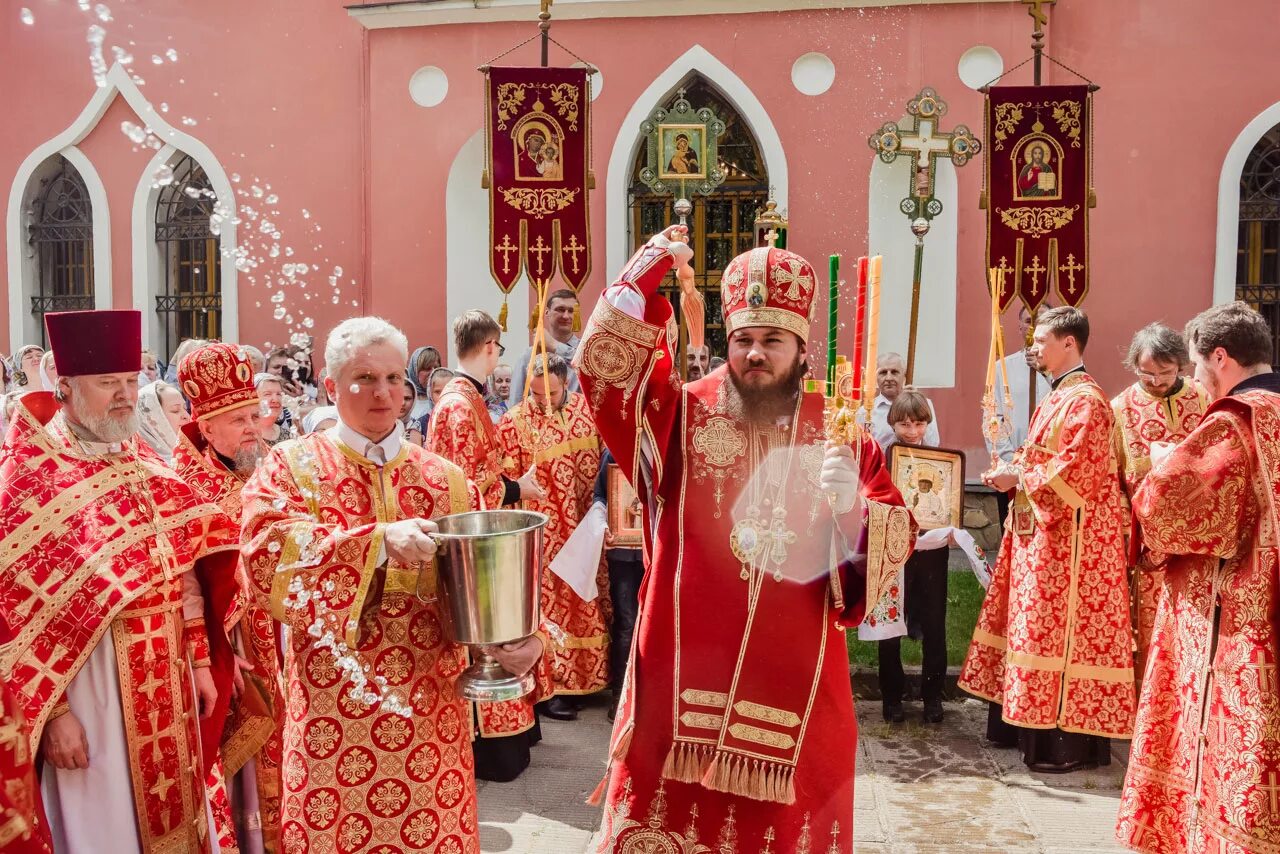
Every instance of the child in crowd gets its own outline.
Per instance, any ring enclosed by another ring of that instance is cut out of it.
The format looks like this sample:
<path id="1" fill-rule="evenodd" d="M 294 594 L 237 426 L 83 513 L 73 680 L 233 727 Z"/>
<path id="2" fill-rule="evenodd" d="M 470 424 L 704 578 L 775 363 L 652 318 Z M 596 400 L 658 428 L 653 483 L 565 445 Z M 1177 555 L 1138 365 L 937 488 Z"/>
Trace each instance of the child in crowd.
<path id="1" fill-rule="evenodd" d="M 946 606 L 949 548 L 916 550 L 905 564 L 905 608 L 908 636 L 922 641 L 923 651 L 922 681 L 923 719 L 929 723 L 940 723 L 943 718 L 942 696 L 947 664 L 946 635 Z M 894 433 L 894 444 L 922 446 L 933 415 L 928 400 L 918 392 L 905 389 L 891 405 L 887 420 Z M 900 637 L 879 641 L 878 660 L 883 716 L 887 722 L 896 723 L 904 720 L 903 700 L 905 681 L 900 652 Z M 913 509 L 912 500 L 908 498 L 907 509 Z"/>

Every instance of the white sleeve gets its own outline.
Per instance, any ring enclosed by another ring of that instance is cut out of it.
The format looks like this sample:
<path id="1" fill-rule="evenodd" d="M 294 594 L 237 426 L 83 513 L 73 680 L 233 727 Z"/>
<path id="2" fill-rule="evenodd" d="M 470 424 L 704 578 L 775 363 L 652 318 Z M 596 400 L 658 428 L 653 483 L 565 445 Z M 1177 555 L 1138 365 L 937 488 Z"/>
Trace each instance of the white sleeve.
<path id="1" fill-rule="evenodd" d="M 636 289 L 628 285 L 613 285 L 604 292 L 604 299 L 615 308 L 638 320 L 643 320 L 646 306 L 646 300 Z"/>
<path id="2" fill-rule="evenodd" d="M 931 416 L 931 420 L 926 432 L 924 439 L 924 444 L 933 447 L 938 447 L 941 443 L 937 417 L 933 402 L 930 398 L 928 401 Z"/>
<path id="3" fill-rule="evenodd" d="M 182 573 L 182 595 L 183 617 L 187 621 L 204 617 L 204 600 L 199 580 L 195 571 L 192 570 Z"/>

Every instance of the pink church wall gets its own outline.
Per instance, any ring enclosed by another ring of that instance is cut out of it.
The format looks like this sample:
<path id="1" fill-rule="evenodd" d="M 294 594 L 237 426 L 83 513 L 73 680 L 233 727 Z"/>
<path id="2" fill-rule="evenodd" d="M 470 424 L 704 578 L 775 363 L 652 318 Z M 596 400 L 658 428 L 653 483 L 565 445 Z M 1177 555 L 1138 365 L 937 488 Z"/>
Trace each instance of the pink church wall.
<path id="1" fill-rule="evenodd" d="M 339 306 L 325 298 L 305 304 L 319 338 L 336 319 L 359 310 L 385 314 L 404 327 L 412 343 L 445 343 L 446 180 L 459 149 L 482 125 L 480 63 L 534 33 L 532 24 L 461 25 L 366 31 L 336 2 L 259 3 L 243 0 L 201 5 L 198 14 L 179 0 L 151 0 L 145 5 L 118 3 L 107 43 L 135 40 L 136 68 L 148 79 L 142 94 L 200 122 L 187 130 L 211 147 L 227 171 L 268 181 L 281 198 L 280 225 L 299 260 L 343 266 L 347 279 Z M 1268 51 L 1240 51 L 1253 21 L 1268 20 L 1268 0 L 1239 0 L 1229 8 L 1148 0 L 1072 0 L 1054 11 L 1049 51 L 1104 85 L 1096 102 L 1096 184 L 1100 205 L 1092 214 L 1091 368 L 1111 392 L 1127 384 L 1119 356 L 1135 328 L 1156 318 L 1178 326 L 1211 301 L 1218 177 L 1226 151 L 1245 124 L 1278 99 L 1270 82 L 1280 77 L 1280 56 Z M 955 62 L 973 44 L 993 45 L 1010 68 L 1028 54 L 1028 20 L 1020 4 L 986 3 L 747 15 L 556 22 L 554 37 L 602 68 L 606 86 L 593 108 L 596 190 L 592 198 L 595 247 L 588 304 L 609 277 L 605 256 L 607 168 L 615 138 L 638 132 L 620 123 L 650 81 L 694 44 L 702 45 L 744 80 L 773 119 L 789 162 L 792 247 L 814 259 L 836 250 L 855 257 L 865 245 L 867 188 L 873 157 L 864 139 L 881 121 L 897 116 L 921 85 L 935 85 L 951 106 L 944 123 L 981 127 L 981 97 L 958 81 Z M 70 124 L 92 93 L 83 36 L 89 19 L 66 4 L 38 3 L 36 27 L 26 28 L 6 12 L 6 61 L 0 73 L 0 103 L 11 120 L 0 142 L 0 178 L 6 187 L 29 151 Z M 985 214 L 977 209 L 981 163 L 960 169 L 956 387 L 933 391 L 947 445 L 975 449 L 986 343 L 982 252 Z M 119 306 L 131 301 L 133 192 L 148 157 L 131 151 L 118 126 L 128 110 L 117 103 L 82 146 L 107 184 L 112 216 L 113 296 Z M 270 314 L 269 288 L 242 280 L 240 322 L 244 342 L 281 341 L 286 333 Z M 798 55 L 816 49 L 836 64 L 836 82 L 826 94 L 810 99 L 793 88 L 789 68 Z M 408 78 L 423 65 L 439 66 L 449 75 L 449 95 L 439 107 L 422 109 L 408 97 Z M 151 66 L 150 56 L 172 46 L 181 53 L 177 65 Z M 1071 75 L 1046 61 L 1046 82 L 1070 82 Z M 537 62 L 532 44 L 510 60 Z M 1029 66 L 1011 74 L 1010 82 L 1029 81 Z"/>

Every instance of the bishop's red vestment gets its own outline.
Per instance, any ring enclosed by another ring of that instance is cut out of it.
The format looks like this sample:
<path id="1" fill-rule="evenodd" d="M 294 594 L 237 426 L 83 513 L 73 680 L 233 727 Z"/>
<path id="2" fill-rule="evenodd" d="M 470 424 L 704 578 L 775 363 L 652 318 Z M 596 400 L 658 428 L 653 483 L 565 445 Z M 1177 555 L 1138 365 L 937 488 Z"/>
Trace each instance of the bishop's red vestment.
<path id="1" fill-rule="evenodd" d="M 1133 501 L 1145 548 L 1168 555 L 1164 595 L 1157 613 L 1119 815 L 1118 839 L 1133 850 L 1158 854 L 1223 852 L 1233 854 L 1271 854 L 1280 848 L 1280 610 L 1280 377 L 1269 373 L 1253 381 L 1258 387 L 1213 402 L 1199 427 L 1149 472 Z"/>
<path id="2" fill-rule="evenodd" d="M 864 433 L 854 447 L 861 475 L 862 506 L 836 519 L 818 483 L 825 442 L 822 396 L 802 393 L 786 423 L 760 426 L 741 416 L 729 392 L 726 368 L 683 387 L 675 366 L 671 305 L 653 293 L 675 258 L 660 235 L 635 255 L 614 287 L 647 296 L 641 320 L 601 299 L 575 358 L 581 381 L 601 435 L 645 503 L 646 544 L 650 554 L 633 648 L 611 746 L 600 852 L 778 850 L 851 851 L 856 726 L 843 627 L 862 621 L 864 591 L 877 601 L 883 579 L 894 578 L 910 552 L 915 529 L 875 442 Z M 735 259 L 724 279 L 724 304 L 748 314 L 739 320 L 807 332 L 807 314 L 814 286 L 813 270 L 800 257 L 779 249 L 759 249 Z M 866 584 L 849 558 L 855 551 L 868 554 Z"/>
<path id="3" fill-rule="evenodd" d="M 1004 721 L 1029 729 L 1054 729 L 1094 736 L 1127 739 L 1132 733 L 1136 703 L 1124 533 L 1127 525 L 1114 452 L 1112 411 L 1098 384 L 1081 370 L 1065 375 L 1035 411 L 1026 442 L 1015 455 L 1014 464 L 1020 468 L 1019 484 L 996 565 L 958 684 L 962 689 L 1003 706 Z"/>

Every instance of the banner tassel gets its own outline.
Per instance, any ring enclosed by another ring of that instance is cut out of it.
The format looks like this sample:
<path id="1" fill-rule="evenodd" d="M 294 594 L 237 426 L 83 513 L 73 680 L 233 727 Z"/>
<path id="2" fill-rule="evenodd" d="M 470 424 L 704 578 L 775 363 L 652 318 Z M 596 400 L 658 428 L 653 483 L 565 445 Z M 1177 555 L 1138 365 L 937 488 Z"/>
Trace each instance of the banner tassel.
<path id="1" fill-rule="evenodd" d="M 582 328 L 582 321 L 580 304 L 575 301 L 573 312 L 572 328 L 575 335 L 580 335 Z"/>
<path id="2" fill-rule="evenodd" d="M 497 318 L 500 328 L 504 333 L 508 331 L 508 295 L 504 292 L 504 299 Z"/>

